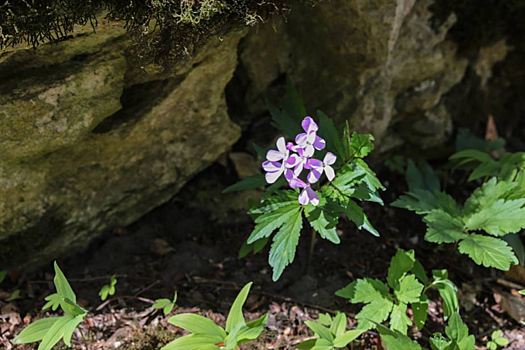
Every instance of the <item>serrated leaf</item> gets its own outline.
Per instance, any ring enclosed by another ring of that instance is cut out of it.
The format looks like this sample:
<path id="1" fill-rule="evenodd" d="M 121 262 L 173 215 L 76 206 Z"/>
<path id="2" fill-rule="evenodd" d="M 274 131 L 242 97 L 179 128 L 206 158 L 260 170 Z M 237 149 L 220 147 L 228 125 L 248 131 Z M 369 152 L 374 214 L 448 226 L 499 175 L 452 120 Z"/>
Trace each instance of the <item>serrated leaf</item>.
<path id="1" fill-rule="evenodd" d="M 362 279 L 359 279 L 350 285 L 352 289 L 351 295 L 350 302 L 355 303 L 370 303 L 377 299 L 383 298 L 389 294 L 389 289 L 384 283 L 377 279 L 366 278 Z"/>
<path id="2" fill-rule="evenodd" d="M 205 317 L 199 315 L 189 314 L 180 314 L 172 317 L 168 320 L 168 322 L 178 327 L 182 328 L 191 333 L 202 334 L 206 334 L 223 339 L 225 338 L 227 334 L 222 328 L 217 325 L 211 320 Z"/>
<path id="3" fill-rule="evenodd" d="M 223 193 L 228 193 L 238 191 L 253 189 L 257 189 L 263 187 L 267 184 L 264 174 L 255 174 L 257 175 L 248 176 L 243 179 L 237 183 L 233 185 L 228 187 L 221 192 Z"/>
<path id="4" fill-rule="evenodd" d="M 58 320 L 62 318 L 59 317 L 52 317 L 35 321 L 29 325 L 15 338 L 14 343 L 17 344 L 24 344 L 36 342 L 42 340 L 47 333 Z"/>
<path id="5" fill-rule="evenodd" d="M 384 190 L 386 189 L 381 183 L 374 172 L 370 168 L 362 159 L 357 159 L 349 164 L 354 168 L 354 171 L 364 174 L 363 180 L 367 184 L 369 188 L 375 191 L 380 190 Z"/>
<path id="6" fill-rule="evenodd" d="M 374 323 L 370 321 L 381 323 L 387 320 L 394 306 L 393 302 L 386 298 L 378 298 L 363 307 L 360 312 L 356 315 L 356 319 L 359 321 L 358 325 L 358 329 L 363 330 L 368 330 L 374 328 Z"/>
<path id="7" fill-rule="evenodd" d="M 359 230 L 363 229 L 367 231 L 373 235 L 379 238 L 379 232 L 373 227 L 368 218 L 361 207 L 356 203 L 349 199 L 344 202 L 344 206 L 342 208 L 344 212 L 351 221 L 355 223 Z"/>
<path id="8" fill-rule="evenodd" d="M 273 280 L 277 281 L 286 267 L 293 262 L 303 223 L 302 211 L 298 208 L 289 216 L 287 216 L 286 222 L 282 226 L 278 232 L 274 237 L 269 256 L 269 262 L 273 269 Z"/>
<path id="9" fill-rule="evenodd" d="M 428 299 L 426 295 L 422 295 L 420 300 L 411 304 L 412 310 L 413 312 L 414 322 L 417 328 L 417 329 L 421 331 L 425 324 L 428 316 Z"/>
<path id="10" fill-rule="evenodd" d="M 432 338 L 430 338 L 430 342 L 432 350 L 449 350 L 449 346 L 453 343 L 451 341 L 447 339 L 442 335 L 436 332 Z"/>
<path id="11" fill-rule="evenodd" d="M 270 196 L 264 197 L 261 204 L 257 207 L 251 208 L 248 213 L 251 215 L 259 215 L 274 211 L 277 209 L 288 206 L 293 205 L 299 206 L 298 200 L 298 196 L 296 192 L 292 190 L 281 190 Z"/>
<path id="12" fill-rule="evenodd" d="M 406 304 L 418 302 L 420 300 L 421 294 L 424 288 L 424 287 L 421 283 L 417 281 L 416 277 L 413 275 L 409 275 L 402 278 L 401 279 L 398 287 L 394 293 L 398 300 Z"/>
<path id="13" fill-rule="evenodd" d="M 233 330 L 233 328 L 240 324 L 244 325 L 245 321 L 243 315 L 242 308 L 246 300 L 252 285 L 251 281 L 250 283 L 246 284 L 240 292 L 233 303 L 228 316 L 225 329 L 228 334 Z"/>
<path id="14" fill-rule="evenodd" d="M 291 139 L 294 139 L 296 135 L 302 132 L 301 125 L 301 121 L 293 118 L 288 112 L 283 109 L 282 110 L 278 108 L 268 101 L 266 103 L 272 118 L 271 124 L 277 129 L 281 131 L 285 136 Z"/>
<path id="15" fill-rule="evenodd" d="M 339 218 L 337 213 L 328 212 L 325 207 L 321 207 L 307 206 L 305 211 L 305 215 L 312 228 L 324 239 L 328 240 L 335 244 L 340 244 L 340 239 L 337 233 L 336 228 Z"/>
<path id="16" fill-rule="evenodd" d="M 300 207 L 298 203 L 297 204 L 293 204 L 283 207 L 277 209 L 271 212 L 268 212 L 258 217 L 255 221 L 256 225 L 247 242 L 249 244 L 253 243 L 258 240 L 269 237 L 274 231 L 282 226 L 287 222 L 293 218 L 297 216 L 300 211 Z"/>
<path id="17" fill-rule="evenodd" d="M 511 264 L 518 264 L 518 261 L 511 247 L 509 247 L 505 241 L 494 237 L 484 236 L 476 234 L 472 234 L 460 242 L 459 247 L 459 251 L 463 254 L 467 254 L 476 264 L 485 266 L 486 267 L 493 267 L 505 271 L 509 270 Z"/>
<path id="18" fill-rule="evenodd" d="M 374 147 L 373 141 L 376 139 L 370 134 L 360 134 L 356 132 L 353 132 L 350 142 L 351 156 L 358 158 L 363 158 L 373 151 Z"/>
<path id="19" fill-rule="evenodd" d="M 357 185 L 357 186 L 351 196 L 358 199 L 362 201 L 366 201 L 373 202 L 377 203 L 381 205 L 385 205 L 377 190 L 375 191 L 369 188 L 367 184 L 368 183 L 362 182 Z"/>
<path id="20" fill-rule="evenodd" d="M 463 222 L 458 218 L 452 216 L 442 210 L 434 210 L 425 216 L 423 220 L 427 225 L 427 231 L 425 237 L 427 241 L 440 244 L 445 243 L 454 243 L 461 239 L 468 237 L 468 236 L 463 230 Z"/>
<path id="21" fill-rule="evenodd" d="M 303 118 L 307 116 L 306 109 L 301 95 L 295 87 L 289 77 L 287 80 L 287 87 L 285 95 L 282 104 L 283 108 L 291 117 L 300 122 Z"/>
<path id="22" fill-rule="evenodd" d="M 467 200 L 464 207 L 464 216 L 468 217 L 478 212 L 484 208 L 490 207 L 492 204 L 501 199 L 505 199 L 514 193 L 519 192 L 517 191 L 518 184 L 513 182 L 499 181 L 494 177 L 483 184 L 482 187 L 477 188 Z"/>
<path id="23" fill-rule="evenodd" d="M 482 230 L 495 236 L 503 236 L 510 233 L 518 233 L 525 225 L 525 199 L 520 199 L 507 201 L 500 199 L 487 206 L 483 207 L 481 210 L 465 219 L 465 224 L 466 228 L 473 231 Z"/>
<path id="24" fill-rule="evenodd" d="M 432 192 L 420 189 L 416 189 L 412 192 L 409 192 L 401 196 L 390 205 L 392 206 L 405 209 L 416 212 L 418 214 L 427 214 L 434 210 L 441 209 L 453 216 L 460 216 L 460 211 L 456 202 L 451 196 L 443 192 L 436 191 Z"/>
<path id="25" fill-rule="evenodd" d="M 413 160 L 409 159 L 407 163 L 406 180 L 409 187 L 409 191 L 413 192 L 416 190 L 424 190 L 432 192 L 435 191 L 440 191 L 440 183 L 439 179 L 432 168 L 427 162 L 421 161 L 417 166 Z"/>
<path id="26" fill-rule="evenodd" d="M 407 336 L 399 332 L 391 330 L 384 326 L 376 322 L 376 326 L 380 334 L 381 338 L 389 350 L 422 350 L 421 346 L 416 342 L 412 340 Z"/>
<path id="27" fill-rule="evenodd" d="M 362 330 L 350 330 L 340 335 L 335 338 L 333 343 L 336 348 L 343 348 L 359 337 L 364 331 Z"/>
<path id="28" fill-rule="evenodd" d="M 398 249 L 395 256 L 391 260 L 390 266 L 388 270 L 388 275 L 387 280 L 388 284 L 392 289 L 396 290 L 402 277 L 404 277 L 413 267 L 415 263 L 415 254 L 413 250 L 407 251 L 401 250 L 403 249 Z"/>
<path id="29" fill-rule="evenodd" d="M 406 335 L 408 326 L 412 325 L 412 322 L 406 313 L 407 309 L 407 305 L 403 303 L 398 304 L 400 305 L 394 305 L 391 315 L 390 324 L 390 328 L 395 331 L 399 332 Z"/>
<path id="30" fill-rule="evenodd" d="M 343 146 L 341 142 L 340 135 L 332 120 L 321 111 L 317 111 L 317 115 L 318 115 L 320 119 L 319 128 L 317 134 L 326 141 L 326 149 L 337 155 L 337 159 L 341 161 L 345 159 L 345 154 Z"/>

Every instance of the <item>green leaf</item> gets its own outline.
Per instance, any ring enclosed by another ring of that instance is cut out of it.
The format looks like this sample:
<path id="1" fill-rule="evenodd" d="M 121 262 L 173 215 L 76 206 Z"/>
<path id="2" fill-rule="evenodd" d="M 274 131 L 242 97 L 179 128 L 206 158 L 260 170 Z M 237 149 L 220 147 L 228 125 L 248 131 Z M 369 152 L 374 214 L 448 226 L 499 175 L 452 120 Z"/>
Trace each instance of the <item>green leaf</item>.
<path id="1" fill-rule="evenodd" d="M 9 299 L 9 301 L 13 301 L 17 299 L 18 298 L 20 294 L 20 290 L 18 289 L 16 289 L 11 295 Z"/>
<path id="2" fill-rule="evenodd" d="M 406 313 L 407 309 L 407 305 L 403 303 L 398 304 L 400 305 L 394 305 L 391 315 L 390 326 L 391 329 L 399 332 L 406 335 L 408 326 L 412 325 L 412 322 Z"/>
<path id="3" fill-rule="evenodd" d="M 436 288 L 440 295 L 443 300 L 443 305 L 445 320 L 455 313 L 459 311 L 459 302 L 457 296 L 458 290 L 454 283 L 448 279 L 448 272 L 445 270 L 434 270 L 433 273 L 434 280 L 431 286 Z"/>
<path id="4" fill-rule="evenodd" d="M 303 118 L 307 116 L 306 109 L 301 95 L 295 87 L 289 77 L 287 80 L 287 87 L 286 92 L 284 98 L 282 102 L 283 109 L 295 120 L 300 122 Z"/>
<path id="5" fill-rule="evenodd" d="M 453 216 L 460 216 L 460 211 L 456 202 L 451 196 L 443 192 L 436 191 L 432 192 L 420 189 L 416 189 L 411 192 L 409 192 L 404 195 L 402 195 L 395 201 L 391 205 L 395 207 L 402 208 L 415 212 L 418 214 L 426 214 L 437 209 L 441 209 L 449 214 Z"/>
<path id="6" fill-rule="evenodd" d="M 49 350 L 53 348 L 60 340 L 64 335 L 66 329 L 66 325 L 71 321 L 75 319 L 75 316 L 69 315 L 58 318 L 55 322 L 45 335 L 39 345 L 38 350 Z"/>
<path id="7" fill-rule="evenodd" d="M 7 274 L 7 271 L 3 270 L 1 271 L 0 272 L 0 283 L 2 283 L 5 278 Z"/>
<path id="8" fill-rule="evenodd" d="M 157 299 L 153 305 L 151 306 L 155 309 L 162 309 L 166 307 L 168 305 L 172 303 L 169 299 Z"/>
<path id="9" fill-rule="evenodd" d="M 336 337 L 333 343 L 336 348 L 343 348 L 359 337 L 364 331 L 362 330 L 350 330 Z"/>
<path id="10" fill-rule="evenodd" d="M 330 341 L 323 339 L 313 339 L 302 343 L 298 346 L 297 347 L 298 349 L 317 350 L 329 350 L 333 349 L 333 345 Z"/>
<path id="11" fill-rule="evenodd" d="M 366 278 L 364 279 L 359 279 L 351 284 L 353 290 L 351 296 L 350 302 L 355 303 L 370 303 L 375 300 L 383 298 L 389 294 L 389 289 L 384 283 L 377 279 Z"/>
<path id="12" fill-rule="evenodd" d="M 218 337 L 224 339 L 227 335 L 225 331 L 211 320 L 202 316 L 198 315 L 190 314 L 180 314 L 174 316 L 169 319 L 168 318 L 168 322 L 174 325 L 182 328 L 191 333 L 202 334 L 207 334 L 211 336 Z"/>
<path id="13" fill-rule="evenodd" d="M 259 337 L 259 335 L 263 332 L 265 327 L 268 320 L 268 314 L 266 314 L 258 319 L 257 319 L 246 324 L 246 326 L 242 327 L 237 334 L 237 343 L 240 344 L 253 340 Z"/>
<path id="14" fill-rule="evenodd" d="M 501 337 L 499 337 L 494 340 L 497 345 L 502 346 L 506 346 L 510 344 L 508 343 L 510 343 L 508 339 Z"/>
<path id="15" fill-rule="evenodd" d="M 14 342 L 16 344 L 24 344 L 36 342 L 41 341 L 48 332 L 57 321 L 62 318 L 58 317 L 54 317 L 50 318 L 47 318 L 35 321 L 24 329 L 15 339 Z"/>
<path id="16" fill-rule="evenodd" d="M 54 282 L 57 292 L 63 299 L 67 298 L 76 303 L 76 296 L 66 278 L 56 262 L 55 260 L 54 264 L 55 274 Z"/>
<path id="17" fill-rule="evenodd" d="M 507 201 L 500 199 L 491 204 L 490 206 L 483 207 L 480 211 L 472 215 L 466 219 L 465 224 L 467 229 L 475 231 L 478 230 L 483 230 L 495 236 L 503 236 L 509 233 L 518 233 L 525 225 L 525 199 L 513 200 Z"/>
<path id="18" fill-rule="evenodd" d="M 425 237 L 427 241 L 440 244 L 445 243 L 454 243 L 461 239 L 468 237 L 468 236 L 463 230 L 463 222 L 458 218 L 454 217 L 442 210 L 434 210 L 425 216 L 423 220 L 427 225 L 427 231 Z"/>
<path id="19" fill-rule="evenodd" d="M 356 198 L 362 201 L 366 201 L 373 202 L 377 203 L 381 205 L 384 205 L 384 203 L 378 192 L 373 190 L 369 188 L 367 184 L 363 182 L 362 182 L 357 185 L 352 195 L 352 197 Z"/>
<path id="20" fill-rule="evenodd" d="M 338 336 L 342 335 L 345 331 L 347 326 L 347 319 L 345 314 L 343 313 L 338 313 L 330 326 L 330 332 L 337 337 Z"/>
<path id="21" fill-rule="evenodd" d="M 224 189 L 222 193 L 228 193 L 238 191 L 253 189 L 257 189 L 263 187 L 267 184 L 264 174 L 255 174 L 257 175 L 248 176 L 243 179 L 239 182 L 235 184 Z"/>
<path id="22" fill-rule="evenodd" d="M 246 284 L 240 292 L 236 298 L 230 310 L 226 324 L 226 332 L 229 333 L 233 330 L 233 328 L 240 324 L 245 325 L 245 320 L 244 320 L 242 308 L 246 300 L 252 285 L 251 281 L 250 283 Z"/>
<path id="23" fill-rule="evenodd" d="M 493 178 L 484 183 L 482 187 L 477 188 L 467 200 L 465 203 L 464 212 L 464 216 L 468 218 L 481 210 L 492 206 L 496 202 L 501 199 L 505 199 L 515 193 L 520 191 L 517 191 L 518 183 L 503 181 L 499 181 L 495 178 Z"/>
<path id="24" fill-rule="evenodd" d="M 298 208 L 293 211 L 292 215 L 287 216 L 286 222 L 282 226 L 278 232 L 274 237 L 269 256 L 269 263 L 273 269 L 273 275 L 272 277 L 273 281 L 277 281 L 280 277 L 286 267 L 293 262 L 295 255 L 297 244 L 298 244 L 303 221 L 302 212 Z"/>
<path id="25" fill-rule="evenodd" d="M 63 333 L 64 343 L 69 347 L 71 347 L 71 339 L 74 331 L 77 327 L 83 320 L 84 316 L 83 315 L 79 315 L 68 321 L 64 327 Z"/>
<path id="26" fill-rule="evenodd" d="M 375 323 L 380 334 L 381 338 L 389 350 L 422 350 L 421 346 L 416 342 L 412 340 L 407 336 L 397 331 L 391 330 L 384 326 L 379 323 Z"/>
<path id="27" fill-rule="evenodd" d="M 48 302 L 43 306 L 42 310 L 45 310 L 51 307 L 52 311 L 56 311 L 57 309 L 60 305 L 62 301 L 62 299 L 58 293 L 53 293 L 45 298 L 45 300 Z"/>
<path id="28" fill-rule="evenodd" d="M 395 256 L 391 260 L 390 266 L 388 270 L 388 275 L 387 280 L 388 284 L 392 289 L 396 290 L 402 277 L 404 277 L 413 267 L 416 261 L 415 254 L 413 250 L 407 251 L 401 250 L 403 249 L 398 249 Z"/>
<path id="29" fill-rule="evenodd" d="M 381 323 L 387 320 L 394 306 L 393 302 L 386 298 L 378 298 L 363 307 L 360 312 L 356 315 L 356 319 L 359 321 L 358 325 L 358 329 L 365 330 L 371 329 L 374 327 L 374 323 L 370 321 Z"/>
<path id="30" fill-rule="evenodd" d="M 326 141 L 326 150 L 330 151 L 336 155 L 339 160 L 344 160 L 346 155 L 345 154 L 344 148 L 341 142 L 340 135 L 332 120 L 321 111 L 317 111 L 317 115 L 319 116 L 320 120 L 319 129 L 317 134 Z"/>
<path id="31" fill-rule="evenodd" d="M 294 205 L 298 207 L 299 205 L 297 200 L 298 196 L 296 192 L 292 190 L 281 190 L 270 196 L 263 197 L 261 205 L 258 207 L 251 208 L 248 213 L 251 215 L 258 215 L 268 213 L 276 210 L 280 208 L 289 206 Z"/>
<path id="32" fill-rule="evenodd" d="M 416 259 L 414 265 L 411 270 L 412 273 L 425 285 L 427 285 L 429 281 L 424 268 L 420 262 Z"/>
<path id="33" fill-rule="evenodd" d="M 353 132 L 350 142 L 351 156 L 358 158 L 362 158 L 366 157 L 369 153 L 373 151 L 374 147 L 373 141 L 375 140 L 372 134 L 360 134 L 356 132 Z"/>
<path id="34" fill-rule="evenodd" d="M 328 212 L 325 207 L 321 207 L 307 206 L 305 211 L 305 215 L 312 228 L 324 239 L 328 240 L 335 244 L 340 244 L 340 239 L 337 234 L 336 227 L 339 219 L 338 214 L 332 212 Z"/>
<path id="35" fill-rule="evenodd" d="M 253 243 L 258 240 L 269 237 L 274 231 L 284 225 L 291 220 L 301 214 L 300 211 L 300 206 L 298 202 L 287 206 L 279 208 L 273 211 L 264 214 L 258 217 L 255 221 L 256 225 L 247 242 L 249 244 Z"/>
<path id="36" fill-rule="evenodd" d="M 162 348 L 161 350 L 217 350 L 221 348 L 215 344 L 222 343 L 223 338 L 207 334 L 191 334 L 180 338 Z"/>
<path id="37" fill-rule="evenodd" d="M 479 164 L 472 172 L 468 179 L 468 181 L 473 181 L 489 176 L 494 176 L 498 174 L 501 170 L 502 168 L 501 164 L 491 159 L 486 162 Z"/>
<path id="38" fill-rule="evenodd" d="M 460 313 L 454 313 L 450 318 L 445 330 L 446 335 L 452 340 L 458 343 L 469 336 L 468 328 L 463 322 L 459 314 Z"/>
<path id="39" fill-rule="evenodd" d="M 421 331 L 425 324 L 428 316 L 428 299 L 426 295 L 422 295 L 420 301 L 412 303 L 412 308 L 413 312 L 414 322 L 417 328 Z"/>
<path id="40" fill-rule="evenodd" d="M 377 190 L 384 190 L 386 189 L 379 180 L 376 175 L 362 159 L 357 159 L 349 164 L 354 168 L 354 171 L 364 174 L 363 180 L 367 185 L 370 189 Z"/>
<path id="41" fill-rule="evenodd" d="M 409 159 L 407 164 L 406 181 L 409 187 L 409 191 L 413 192 L 416 190 L 426 190 L 431 192 L 436 191 L 440 191 L 440 183 L 439 179 L 433 170 L 427 162 L 423 161 L 416 165 L 413 160 Z"/>
<path id="42" fill-rule="evenodd" d="M 242 259 L 250 253 L 257 254 L 266 246 L 269 240 L 269 236 L 258 240 L 250 244 L 246 243 L 248 242 L 243 242 L 243 244 L 239 252 L 239 259 Z"/>
<path id="43" fill-rule="evenodd" d="M 504 148 L 505 144 L 505 140 L 501 138 L 498 138 L 492 141 L 487 141 L 484 139 L 473 134 L 470 130 L 465 128 L 460 128 L 456 140 L 456 151 L 461 151 L 469 149 L 472 149 L 484 152 L 500 151 Z"/>
<path id="44" fill-rule="evenodd" d="M 163 308 L 163 312 L 165 316 L 166 316 L 172 312 L 174 307 L 175 307 L 175 304 L 173 303 L 171 303 L 167 305 Z"/>
<path id="45" fill-rule="evenodd" d="M 320 313 L 317 321 L 322 325 L 330 327 L 331 326 L 333 322 L 332 318 L 329 313 Z"/>
<path id="46" fill-rule="evenodd" d="M 519 234 L 509 234 L 503 237 L 503 238 L 512 248 L 519 261 L 520 266 L 525 266 L 525 248 Z"/>
<path id="47" fill-rule="evenodd" d="M 433 337 L 431 338 L 430 339 L 431 348 L 434 350 L 448 350 L 451 348 L 449 348 L 452 343 L 452 342 L 444 337 L 439 333 L 435 333 Z"/>
<path id="48" fill-rule="evenodd" d="M 331 331 L 327 328 L 318 323 L 310 321 L 305 321 L 305 324 L 315 333 L 317 337 L 333 342 L 334 338 L 334 336 Z"/>
<path id="49" fill-rule="evenodd" d="M 336 291 L 335 295 L 344 298 L 349 299 L 350 303 L 355 296 L 355 292 L 357 281 L 353 281 L 353 282 L 349 284 L 345 287 L 337 291 Z M 388 293 L 388 289 L 387 287 L 387 291 Z M 381 281 L 378 282 L 382 283 Z"/>
<path id="50" fill-rule="evenodd" d="M 368 218 L 361 207 L 356 203 L 348 198 L 345 202 L 342 208 L 344 212 L 351 221 L 353 221 L 360 230 L 363 229 L 367 231 L 373 235 L 379 238 L 379 232 L 373 227 Z"/>
<path id="51" fill-rule="evenodd" d="M 416 277 L 413 275 L 409 275 L 402 278 L 401 279 L 397 289 L 396 289 L 394 293 L 398 300 L 406 304 L 411 303 L 415 303 L 419 301 L 424 287 L 421 283 L 417 281 Z"/>
<path id="52" fill-rule="evenodd" d="M 497 238 L 475 234 L 472 234 L 460 242 L 459 247 L 459 251 L 463 254 L 467 254 L 476 264 L 485 266 L 486 267 L 493 267 L 505 271 L 509 270 L 511 264 L 518 264 L 518 261 L 511 247 L 509 247 L 505 241 Z"/>

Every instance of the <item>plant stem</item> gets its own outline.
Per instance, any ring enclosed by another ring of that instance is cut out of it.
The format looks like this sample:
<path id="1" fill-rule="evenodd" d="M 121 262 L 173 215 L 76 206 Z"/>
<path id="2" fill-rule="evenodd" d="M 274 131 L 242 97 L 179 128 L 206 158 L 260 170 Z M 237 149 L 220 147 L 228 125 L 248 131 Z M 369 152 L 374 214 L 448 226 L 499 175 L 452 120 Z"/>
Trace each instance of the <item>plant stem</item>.
<path id="1" fill-rule="evenodd" d="M 317 235 L 316 231 L 312 228 L 311 235 L 310 247 L 309 252 L 307 264 L 305 273 L 308 273 L 312 264 L 314 250 L 317 239 Z"/>

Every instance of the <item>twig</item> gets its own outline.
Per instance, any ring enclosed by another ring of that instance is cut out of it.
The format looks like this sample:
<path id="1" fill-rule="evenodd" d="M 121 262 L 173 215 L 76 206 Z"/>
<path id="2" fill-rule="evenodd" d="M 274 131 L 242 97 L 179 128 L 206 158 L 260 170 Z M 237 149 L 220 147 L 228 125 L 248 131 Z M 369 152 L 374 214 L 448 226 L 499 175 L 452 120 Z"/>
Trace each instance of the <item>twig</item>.
<path id="1" fill-rule="evenodd" d="M 141 297 L 128 295 L 124 295 L 122 296 L 118 296 L 111 298 L 107 300 L 101 304 L 96 308 L 96 312 L 102 309 L 110 303 L 110 302 L 121 299 L 132 299 L 141 301 L 147 303 L 152 304 L 156 303 L 153 300 Z"/>
<path id="2" fill-rule="evenodd" d="M 497 278 L 496 283 L 511 289 L 524 290 L 525 288 L 525 287 L 516 283 L 501 279 Z"/>

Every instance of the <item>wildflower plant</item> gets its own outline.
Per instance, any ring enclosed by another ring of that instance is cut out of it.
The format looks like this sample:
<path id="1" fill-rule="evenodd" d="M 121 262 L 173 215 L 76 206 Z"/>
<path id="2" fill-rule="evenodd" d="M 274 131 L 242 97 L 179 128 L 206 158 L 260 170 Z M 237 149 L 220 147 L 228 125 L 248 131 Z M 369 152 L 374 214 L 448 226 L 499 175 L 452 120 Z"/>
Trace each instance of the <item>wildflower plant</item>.
<path id="1" fill-rule="evenodd" d="M 242 308 L 248 296 L 252 283 L 248 283 L 241 291 L 232 305 L 227 319 L 225 328 L 220 327 L 211 320 L 202 316 L 191 314 L 180 314 L 172 317 L 167 321 L 174 325 L 182 328 L 191 333 L 178 339 L 162 348 L 161 350 L 212 350 L 217 349 L 230 350 L 237 349 L 238 345 L 257 339 L 264 329 L 268 318 L 268 314 L 247 324 L 243 316 Z"/>
<path id="2" fill-rule="evenodd" d="M 115 287 L 117 283 L 116 275 L 112 275 L 110 279 L 110 283 L 108 285 L 104 285 L 99 292 L 99 295 L 102 301 L 106 300 L 108 296 L 113 296 L 115 293 L 116 289 Z"/>
<path id="3" fill-rule="evenodd" d="M 420 172 L 418 176 L 413 175 L 419 171 L 413 165 L 410 161 L 407 173 L 407 181 L 409 185 L 409 192 L 400 197 L 391 205 L 413 211 L 422 216 L 427 228 L 425 239 L 431 243 L 444 244 L 457 244 L 459 252 L 468 255 L 476 264 L 508 271 L 511 265 L 518 264 L 518 260 L 511 246 L 502 238 L 507 235 L 519 232 L 525 227 L 525 172 L 513 167 L 502 177 L 493 177 L 489 179 L 473 192 L 463 205 L 457 203 L 453 197 L 441 190 L 439 179 L 431 170 L 425 174 Z M 414 182 L 413 178 L 425 178 L 425 182 Z"/>
<path id="4" fill-rule="evenodd" d="M 374 149 L 374 136 L 350 132 L 348 124 L 337 128 L 332 120 L 320 111 L 317 112 L 318 122 L 308 115 L 300 95 L 289 82 L 287 91 L 280 110 L 268 102 L 268 107 L 272 117 L 272 124 L 285 135 L 277 140 L 275 149 L 265 150 L 255 146 L 263 161 L 261 166 L 265 173 L 247 178 L 228 188 L 224 192 L 258 188 L 269 184 L 259 204 L 250 209 L 249 213 L 255 220 L 255 227 L 241 251 L 241 257 L 251 250 L 257 252 L 263 249 L 273 232 L 277 230 L 270 249 L 269 262 L 273 269 L 273 281 L 278 280 L 287 266 L 293 262 L 305 218 L 315 233 L 337 245 L 341 242 L 336 230 L 340 215 L 344 214 L 360 228 L 365 230 L 376 236 L 380 236 L 357 201 L 369 201 L 383 204 L 378 191 L 385 189 L 374 173 L 363 159 Z"/>
<path id="5" fill-rule="evenodd" d="M 316 349 L 330 350 L 344 348 L 362 334 L 365 330 L 352 330 L 346 331 L 347 325 L 347 319 L 345 313 L 339 313 L 333 318 L 328 314 L 320 314 L 318 322 L 306 321 L 306 325 L 314 332 L 315 338 L 302 343 L 297 346 L 298 349 L 307 349 L 305 350 Z"/>
<path id="6" fill-rule="evenodd" d="M 50 350 L 62 339 L 67 346 L 71 347 L 71 339 L 74 331 L 77 327 L 84 319 L 88 312 L 76 303 L 76 296 L 66 278 L 55 261 L 54 265 L 55 273 L 54 283 L 57 291 L 58 292 L 48 299 L 48 302 L 44 308 L 51 307 L 54 311 L 60 306 L 66 316 L 45 318 L 34 322 L 24 329 L 15 339 L 15 344 L 25 344 L 29 343 L 40 342 L 38 350 Z"/>
<path id="7" fill-rule="evenodd" d="M 166 316 L 171 313 L 176 305 L 176 303 L 178 298 L 178 294 L 176 291 L 172 300 L 166 298 L 160 299 L 155 300 L 155 302 L 152 307 L 155 309 L 162 309 L 165 316 Z"/>
<path id="8" fill-rule="evenodd" d="M 407 314 L 408 307 L 411 306 L 416 327 L 421 330 L 426 322 L 428 311 L 428 300 L 427 291 L 432 288 L 437 289 L 443 300 L 445 319 L 451 316 L 460 309 L 457 297 L 457 287 L 449 280 L 446 270 L 434 270 L 432 280 L 428 278 L 422 265 L 415 257 L 414 251 L 405 251 L 400 248 L 392 259 L 388 271 L 387 284 L 377 279 L 366 278 L 357 280 L 351 283 L 346 287 L 335 293 L 339 296 L 348 299 L 352 303 L 366 304 L 356 316 L 359 330 L 368 330 L 374 328 L 376 324 L 382 323 L 389 320 L 391 329 L 402 334 L 407 334 L 408 327 L 412 325 L 412 321 Z"/>
<path id="9" fill-rule="evenodd" d="M 491 340 L 487 342 L 487 349 L 492 350 L 497 350 L 499 346 L 503 347 L 506 346 L 510 343 L 508 339 L 504 337 L 502 337 L 502 331 L 500 330 L 495 330 L 491 335 Z"/>

